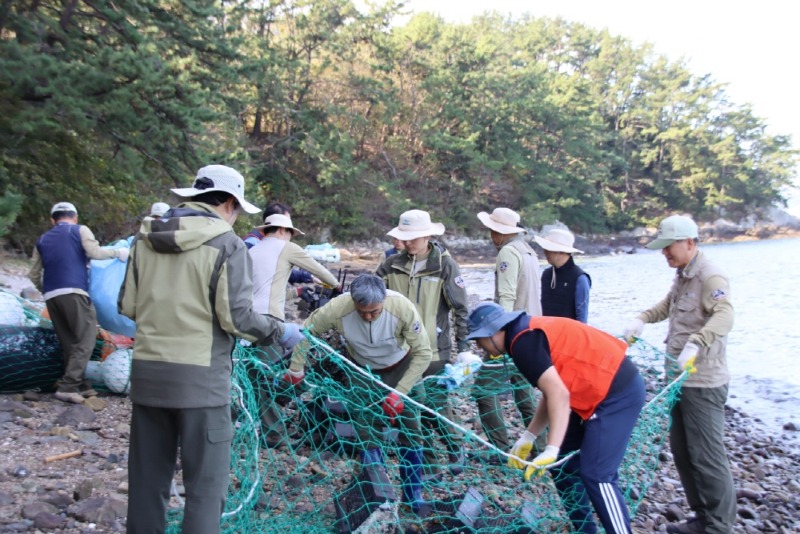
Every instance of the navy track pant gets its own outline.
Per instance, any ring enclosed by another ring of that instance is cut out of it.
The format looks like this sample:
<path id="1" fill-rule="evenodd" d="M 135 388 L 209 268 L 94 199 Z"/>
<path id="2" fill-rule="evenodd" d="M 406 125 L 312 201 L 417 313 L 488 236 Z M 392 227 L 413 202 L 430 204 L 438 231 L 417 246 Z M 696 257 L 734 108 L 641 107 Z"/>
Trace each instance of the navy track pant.
<path id="1" fill-rule="evenodd" d="M 631 533 L 630 518 L 618 481 L 618 470 L 624 456 L 631 434 L 645 401 L 645 386 L 641 376 L 637 376 L 624 390 L 605 399 L 589 420 L 583 421 L 576 413 L 572 412 L 569 425 L 561 450 L 562 456 L 579 449 L 580 453 L 558 468 L 550 469 L 564 506 L 568 510 L 574 531 L 586 534 L 595 534 L 597 530 L 590 503 L 599 517 L 606 533 Z"/>

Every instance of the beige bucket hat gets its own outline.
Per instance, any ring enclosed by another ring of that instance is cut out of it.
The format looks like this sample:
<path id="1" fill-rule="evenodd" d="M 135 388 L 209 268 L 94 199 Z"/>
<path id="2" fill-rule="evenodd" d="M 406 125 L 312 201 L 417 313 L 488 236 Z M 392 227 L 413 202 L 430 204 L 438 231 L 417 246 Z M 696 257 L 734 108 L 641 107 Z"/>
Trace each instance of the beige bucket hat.
<path id="1" fill-rule="evenodd" d="M 387 232 L 387 235 L 398 239 L 402 241 L 409 241 L 421 237 L 435 236 L 444 234 L 445 230 L 445 226 L 440 223 L 433 223 L 428 212 L 420 210 L 409 210 L 400 215 L 398 226 Z"/>
<path id="2" fill-rule="evenodd" d="M 490 229 L 502 234 L 512 234 L 525 233 L 524 229 L 517 226 L 520 221 L 520 217 L 518 213 L 508 208 L 499 207 L 493 210 L 491 214 L 484 212 L 480 212 L 477 216 L 482 223 Z"/>
<path id="3" fill-rule="evenodd" d="M 572 233 L 563 229 L 552 229 L 544 237 L 534 236 L 535 241 L 545 250 L 553 252 L 576 253 L 584 253 L 573 246 L 575 239 Z"/>
<path id="4" fill-rule="evenodd" d="M 208 165 L 198 170 L 193 186 L 189 188 L 174 188 L 170 190 L 177 195 L 183 197 L 193 197 L 207 192 L 218 191 L 226 192 L 234 196 L 245 212 L 251 214 L 258 213 L 262 210 L 247 201 L 244 199 L 244 178 L 239 172 L 232 168 L 222 165 Z M 200 179 L 204 178 L 208 179 L 214 182 L 212 186 L 205 189 L 199 189 L 195 187 Z"/>
<path id="5" fill-rule="evenodd" d="M 264 225 L 259 226 L 256 228 L 263 229 L 270 227 L 280 227 L 292 230 L 293 232 L 302 235 L 306 235 L 302 231 L 294 227 L 291 219 L 289 216 L 281 214 L 274 214 L 265 218 Z"/>

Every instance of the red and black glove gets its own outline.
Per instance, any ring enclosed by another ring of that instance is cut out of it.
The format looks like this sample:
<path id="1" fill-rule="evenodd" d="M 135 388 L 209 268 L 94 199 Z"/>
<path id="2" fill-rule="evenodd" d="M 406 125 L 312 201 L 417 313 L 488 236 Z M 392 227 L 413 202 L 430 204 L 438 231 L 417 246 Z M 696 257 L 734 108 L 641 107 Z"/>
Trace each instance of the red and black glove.
<path id="1" fill-rule="evenodd" d="M 404 409 L 404 404 L 398 394 L 392 392 L 386 397 L 383 403 L 382 408 L 385 414 L 389 416 L 391 425 L 393 425 L 396 417 L 402 413 Z"/>
<path id="2" fill-rule="evenodd" d="M 283 375 L 283 381 L 287 382 L 293 386 L 296 386 L 302 382 L 304 378 L 304 371 L 294 371 L 290 369 Z"/>

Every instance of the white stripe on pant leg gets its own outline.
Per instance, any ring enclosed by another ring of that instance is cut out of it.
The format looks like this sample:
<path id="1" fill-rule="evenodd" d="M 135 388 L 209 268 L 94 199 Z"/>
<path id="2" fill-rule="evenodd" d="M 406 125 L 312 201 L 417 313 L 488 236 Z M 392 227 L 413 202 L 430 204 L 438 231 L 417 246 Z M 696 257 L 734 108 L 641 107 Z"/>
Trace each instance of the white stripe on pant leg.
<path id="1" fill-rule="evenodd" d="M 599 487 L 604 503 L 612 524 L 616 532 L 623 533 L 629 532 L 628 525 L 625 525 L 624 514 L 621 510 L 619 500 L 612 484 L 608 483 L 599 483 Z"/>
<path id="2" fill-rule="evenodd" d="M 607 513 L 615 532 L 626 533 L 629 531 L 624 522 L 624 515 L 619 508 L 620 504 L 612 484 L 606 483 L 600 483 L 598 484 Z"/>

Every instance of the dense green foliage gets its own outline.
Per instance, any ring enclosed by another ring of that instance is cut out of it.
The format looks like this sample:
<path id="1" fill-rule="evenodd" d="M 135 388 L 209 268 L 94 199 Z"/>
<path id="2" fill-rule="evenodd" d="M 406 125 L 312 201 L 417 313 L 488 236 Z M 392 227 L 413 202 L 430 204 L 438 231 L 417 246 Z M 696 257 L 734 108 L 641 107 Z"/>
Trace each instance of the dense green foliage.
<path id="1" fill-rule="evenodd" d="M 619 230 L 646 223 L 672 211 L 691 212 L 701 219 L 740 218 L 782 201 L 781 190 L 794 178 L 796 154 L 788 137 L 766 135 L 766 124 L 746 107 L 729 102 L 723 85 L 621 38 L 574 23 L 529 17 L 510 19 L 488 14 L 468 24 L 451 24 L 429 14 L 418 14 L 402 26 L 392 25 L 399 8 L 390 1 L 368 13 L 359 12 L 350 0 L 194 1 L 161 0 L 35 0 L 0 3 L 0 233 L 7 229 L 11 244 L 28 251 L 36 235 L 46 228 L 49 205 L 61 199 L 73 201 L 102 242 L 130 233 L 153 200 L 176 201 L 167 188 L 189 183 L 197 167 L 210 162 L 228 163 L 244 171 L 255 201 L 279 200 L 294 206 L 297 225 L 313 231 L 312 239 L 348 239 L 383 235 L 405 208 L 425 208 L 455 232 L 479 232 L 474 213 L 501 205 L 517 209 L 531 227 L 558 220 L 581 232 Z M 258 219 L 240 222 L 241 231 Z"/>

